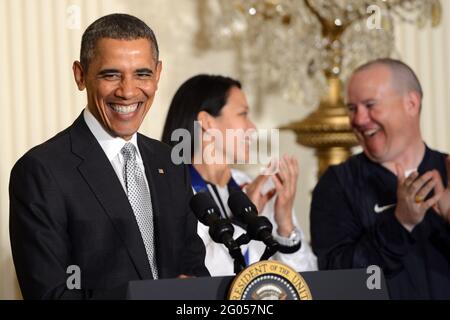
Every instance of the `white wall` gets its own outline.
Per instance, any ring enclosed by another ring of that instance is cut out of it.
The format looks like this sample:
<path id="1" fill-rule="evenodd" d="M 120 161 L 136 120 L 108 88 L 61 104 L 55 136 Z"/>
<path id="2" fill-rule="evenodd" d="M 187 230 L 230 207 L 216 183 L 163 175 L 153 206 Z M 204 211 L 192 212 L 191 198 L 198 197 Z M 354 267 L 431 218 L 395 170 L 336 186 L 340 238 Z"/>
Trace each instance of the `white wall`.
<path id="1" fill-rule="evenodd" d="M 196 6 L 193 0 L 0 0 L 0 217 L 0 300 L 21 297 L 17 287 L 11 258 L 8 229 L 8 189 L 9 173 L 15 161 L 32 146 L 44 141 L 69 125 L 81 111 L 85 103 L 84 93 L 79 93 L 72 78 L 71 67 L 73 60 L 77 59 L 82 32 L 88 24 L 101 15 L 113 12 L 126 12 L 139 16 L 153 28 L 159 41 L 163 63 L 163 71 L 158 94 L 141 130 L 145 134 L 159 138 L 168 105 L 175 90 L 186 78 L 201 72 L 222 74 L 236 77 L 232 52 L 220 52 L 198 53 L 192 44 L 197 27 Z M 449 26 L 450 2 L 442 1 L 445 12 L 442 26 L 437 29 L 420 31 L 410 26 L 403 26 L 397 29 L 399 55 L 416 70 L 423 83 L 425 94 L 423 118 L 423 130 L 429 146 L 450 152 L 450 110 L 450 68 L 448 60 L 450 51 Z M 298 156 L 301 168 L 296 209 L 303 228 L 309 236 L 309 225 L 308 221 L 310 193 L 315 183 L 316 165 L 312 151 L 296 145 L 294 134 L 284 131 L 281 135 L 281 150 Z M 311 111 L 288 103 L 275 96 L 265 97 L 264 113 L 254 119 L 259 128 L 277 127 L 302 117 Z M 72 5 L 80 6 L 81 29 L 70 29 L 73 15 L 65 11 Z M 248 91 L 250 104 L 255 100 Z"/>

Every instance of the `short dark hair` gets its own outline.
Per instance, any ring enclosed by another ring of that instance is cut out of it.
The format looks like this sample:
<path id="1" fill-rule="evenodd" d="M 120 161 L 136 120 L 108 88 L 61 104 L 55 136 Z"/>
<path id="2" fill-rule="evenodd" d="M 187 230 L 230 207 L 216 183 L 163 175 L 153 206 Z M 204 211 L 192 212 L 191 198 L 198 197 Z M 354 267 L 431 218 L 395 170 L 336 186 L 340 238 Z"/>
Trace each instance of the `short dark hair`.
<path id="1" fill-rule="evenodd" d="M 89 65 L 94 54 L 94 51 L 98 41 L 103 38 L 108 38 L 122 40 L 134 40 L 142 38 L 148 39 L 151 44 L 154 58 L 156 63 L 159 58 L 159 51 L 157 41 L 153 31 L 146 23 L 136 17 L 126 14 L 111 14 L 102 17 L 93 22 L 83 33 L 80 52 L 80 62 L 85 72 L 87 72 Z"/>
<path id="2" fill-rule="evenodd" d="M 399 60 L 394 59 L 390 58 L 380 58 L 368 62 L 358 67 L 353 73 L 354 74 L 366 70 L 370 68 L 378 65 L 382 65 L 388 68 L 391 72 L 392 78 L 392 85 L 402 94 L 413 91 L 419 93 L 421 100 L 423 97 L 423 92 L 422 87 L 418 78 L 414 71 L 405 63 Z"/>
<path id="3" fill-rule="evenodd" d="M 215 117 L 219 116 L 224 105 L 226 105 L 230 90 L 233 86 L 241 89 L 241 83 L 237 80 L 231 78 L 218 75 L 213 75 L 201 74 L 190 78 L 181 85 L 175 94 L 170 105 L 164 126 L 161 140 L 171 146 L 175 145 L 178 141 L 171 141 L 171 135 L 174 130 L 182 128 L 189 131 L 191 138 L 191 150 L 194 151 L 194 139 L 199 137 L 194 137 L 194 123 L 197 119 L 198 115 L 201 111 L 205 111 Z"/>

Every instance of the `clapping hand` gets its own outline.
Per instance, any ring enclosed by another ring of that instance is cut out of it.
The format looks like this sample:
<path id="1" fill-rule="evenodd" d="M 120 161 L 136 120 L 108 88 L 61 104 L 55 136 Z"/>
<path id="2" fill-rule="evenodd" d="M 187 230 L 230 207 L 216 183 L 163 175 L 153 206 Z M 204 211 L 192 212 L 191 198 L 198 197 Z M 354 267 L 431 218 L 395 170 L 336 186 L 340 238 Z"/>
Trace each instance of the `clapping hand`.
<path id="1" fill-rule="evenodd" d="M 292 213 L 293 209 L 297 186 L 297 182 L 299 173 L 298 161 L 292 156 L 284 155 L 279 164 L 279 170 L 277 174 L 271 176 L 275 186 L 277 197 L 275 204 L 275 220 L 278 227 L 277 231 L 279 235 L 288 237 L 294 228 Z"/>
<path id="2" fill-rule="evenodd" d="M 450 156 L 446 159 L 447 181 L 447 187 L 445 188 L 441 180 L 439 181 L 441 182 L 437 184 L 435 193 L 440 195 L 440 198 L 437 204 L 437 210 L 436 210 L 442 217 L 444 219 L 450 224 Z"/>
<path id="3" fill-rule="evenodd" d="M 250 200 L 255 204 L 259 213 L 263 210 L 266 203 L 274 196 L 276 192 L 275 188 L 264 194 L 260 193 L 265 183 L 268 179 L 270 175 L 259 175 L 250 183 L 242 185 L 241 187 L 245 188 L 245 191 Z"/>
<path id="4" fill-rule="evenodd" d="M 418 172 L 414 172 L 405 179 L 404 169 L 400 164 L 396 164 L 397 176 L 398 183 L 397 188 L 397 204 L 395 212 L 395 215 L 398 220 L 408 231 L 412 231 L 413 228 L 422 221 L 427 210 L 431 207 L 437 204 L 441 196 L 442 192 L 439 191 L 439 184 L 442 184 L 441 178 L 437 170 L 429 171 L 420 176 L 419 176 Z M 433 197 L 426 200 L 427 195 L 435 188 L 435 193 Z"/>

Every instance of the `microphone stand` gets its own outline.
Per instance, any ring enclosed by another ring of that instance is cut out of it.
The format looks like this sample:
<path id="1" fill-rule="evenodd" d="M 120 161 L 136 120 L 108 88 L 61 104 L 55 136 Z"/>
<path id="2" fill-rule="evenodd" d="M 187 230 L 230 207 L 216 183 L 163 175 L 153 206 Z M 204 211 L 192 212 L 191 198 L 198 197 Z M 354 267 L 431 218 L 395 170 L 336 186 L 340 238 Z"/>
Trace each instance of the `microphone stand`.
<path id="1" fill-rule="evenodd" d="M 234 261 L 234 271 L 236 275 L 246 267 L 246 263 L 241 251 L 240 247 L 245 244 L 248 244 L 251 240 L 246 233 L 244 233 L 236 239 L 237 249 L 233 250 L 229 249 L 229 254 L 233 257 Z"/>
<path id="2" fill-rule="evenodd" d="M 247 233 L 244 233 L 235 240 L 237 247 L 235 248 L 229 248 L 229 252 L 231 256 L 234 260 L 234 271 L 236 275 L 246 267 L 245 259 L 242 254 L 240 247 L 245 244 L 248 244 L 251 240 Z M 279 244 L 275 241 L 274 241 L 267 245 L 265 250 L 259 261 L 267 260 L 271 257 L 277 252 L 279 248 Z"/>
<path id="3" fill-rule="evenodd" d="M 264 252 L 259 261 L 267 260 L 271 257 L 277 252 L 279 248 L 279 244 L 276 242 L 274 242 L 267 246 Z"/>

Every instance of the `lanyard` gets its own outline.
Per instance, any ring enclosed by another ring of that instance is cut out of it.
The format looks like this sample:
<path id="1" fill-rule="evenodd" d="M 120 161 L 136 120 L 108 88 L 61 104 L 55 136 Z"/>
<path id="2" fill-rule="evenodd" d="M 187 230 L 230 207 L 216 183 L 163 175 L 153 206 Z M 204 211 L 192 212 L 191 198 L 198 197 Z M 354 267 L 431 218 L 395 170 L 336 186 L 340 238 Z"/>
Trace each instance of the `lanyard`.
<path id="1" fill-rule="evenodd" d="M 189 165 L 190 172 L 191 176 L 191 180 L 192 186 L 197 193 L 200 192 L 209 192 L 208 188 L 207 187 L 207 183 L 200 175 L 193 165 Z M 239 185 L 236 182 L 232 176 L 227 184 L 227 186 L 229 191 L 240 189 L 241 189 Z"/>
<path id="2" fill-rule="evenodd" d="M 207 187 L 207 183 L 200 175 L 193 165 L 189 165 L 189 168 L 191 176 L 191 182 L 192 186 L 197 193 L 200 192 L 206 192 L 210 193 Z M 227 185 L 229 192 L 229 193 L 233 190 L 241 189 L 239 185 L 236 182 L 232 176 L 227 184 Z M 249 250 L 247 249 L 244 254 L 244 258 L 247 266 L 248 264 L 249 266 Z"/>

